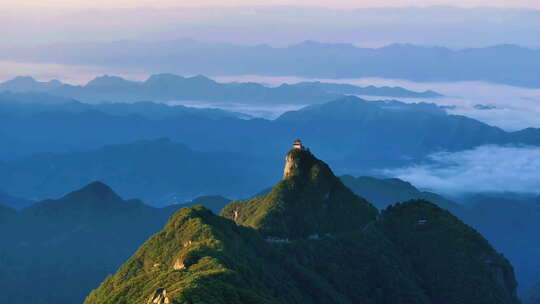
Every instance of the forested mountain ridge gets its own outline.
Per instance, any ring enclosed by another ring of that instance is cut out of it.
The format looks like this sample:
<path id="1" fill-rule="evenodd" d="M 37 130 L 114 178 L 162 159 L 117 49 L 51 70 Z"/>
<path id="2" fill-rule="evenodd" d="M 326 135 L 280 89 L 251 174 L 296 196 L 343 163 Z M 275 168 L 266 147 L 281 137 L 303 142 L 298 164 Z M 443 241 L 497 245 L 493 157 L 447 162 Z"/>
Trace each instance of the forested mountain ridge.
<path id="1" fill-rule="evenodd" d="M 366 201 L 354 195 L 334 176 L 329 167 L 306 150 L 293 150 L 288 155 L 284 178 L 266 196 L 246 201 L 233 202 L 221 212 L 225 217 L 218 216 L 203 207 L 185 208 L 177 212 L 159 233 L 150 238 L 114 275 L 107 278 L 86 300 L 86 304 L 155 302 L 160 303 L 314 303 L 423 303 L 454 304 L 459 302 L 484 304 L 505 303 L 520 303 L 516 295 L 516 283 L 510 263 L 496 252 L 482 236 L 445 210 L 425 201 L 411 201 L 389 207 L 380 213 Z M 323 209 L 336 216 L 324 218 Z"/>

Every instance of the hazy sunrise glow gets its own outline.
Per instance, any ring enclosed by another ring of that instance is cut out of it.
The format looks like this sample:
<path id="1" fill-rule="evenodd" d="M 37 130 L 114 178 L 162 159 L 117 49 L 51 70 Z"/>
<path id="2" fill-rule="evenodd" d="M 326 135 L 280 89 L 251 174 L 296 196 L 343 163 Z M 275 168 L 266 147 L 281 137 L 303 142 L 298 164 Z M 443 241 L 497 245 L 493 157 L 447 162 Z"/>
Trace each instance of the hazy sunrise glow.
<path id="1" fill-rule="evenodd" d="M 291 6 L 318 6 L 334 8 L 344 8 L 348 9 L 355 8 L 383 7 L 396 6 L 430 6 L 441 5 L 465 7 L 495 7 L 518 8 L 531 8 L 540 9 L 540 1 L 532 0 L 515 0 L 511 1 L 505 0 L 424 0 L 420 1 L 416 0 L 365 0 L 361 1 L 349 0 L 338 0 L 334 1 L 316 0 L 301 0 L 297 1 L 285 0 L 236 0 L 230 1 L 210 0 L 188 1 L 160 0 L 97 0 L 93 1 L 77 0 L 6 0 L 1 6 L 5 8 L 21 8 L 44 7 L 77 9 L 96 8 L 102 9 L 117 8 L 152 7 L 177 7 L 184 6 L 188 7 L 199 6 L 246 6 L 263 5 L 274 6 L 278 5 Z"/>

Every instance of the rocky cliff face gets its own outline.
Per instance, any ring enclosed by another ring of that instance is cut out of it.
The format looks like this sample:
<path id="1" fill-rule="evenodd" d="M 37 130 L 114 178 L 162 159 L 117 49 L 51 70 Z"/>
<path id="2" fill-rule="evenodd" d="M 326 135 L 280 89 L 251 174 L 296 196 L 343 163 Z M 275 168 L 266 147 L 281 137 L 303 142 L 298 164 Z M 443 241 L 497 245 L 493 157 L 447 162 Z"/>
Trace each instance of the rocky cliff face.
<path id="1" fill-rule="evenodd" d="M 298 164 L 297 164 L 291 156 L 292 155 L 288 154 L 287 155 L 285 159 L 286 163 L 285 164 L 283 178 L 284 179 L 290 178 L 293 174 L 294 171 Z"/>
<path id="2" fill-rule="evenodd" d="M 317 159 L 309 150 L 293 148 L 287 154 L 285 158 L 285 162 L 284 173 L 283 179 L 300 178 L 308 178 L 308 176 L 311 172 L 317 166 L 324 170 L 324 173 L 331 173 L 330 168 L 323 162 Z"/>
<path id="3" fill-rule="evenodd" d="M 483 237 L 448 212 L 426 201 L 414 201 L 393 205 L 379 214 L 373 206 L 347 189 L 334 175 L 328 166 L 307 151 L 297 150 L 289 152 L 290 164 L 284 178 L 266 195 L 252 200 L 233 202 L 218 216 L 202 207 L 184 208 L 173 215 L 162 231 L 150 238 L 118 271 L 87 297 L 85 304 L 142 303 L 228 303 L 307 303 L 446 304 L 466 303 L 485 304 L 518 304 L 515 279 L 511 265 L 489 245 Z"/>
<path id="4" fill-rule="evenodd" d="M 167 294 L 166 290 L 162 288 L 160 288 L 155 291 L 155 292 L 151 294 L 147 302 L 147 304 L 167 304 L 171 303 Z"/>
<path id="5" fill-rule="evenodd" d="M 292 178 L 295 174 L 299 174 L 300 168 L 305 167 L 310 167 L 310 165 L 304 163 L 310 159 L 308 156 L 310 154 L 308 150 L 298 149 L 293 148 L 285 157 L 285 164 L 283 178 L 284 179 Z"/>

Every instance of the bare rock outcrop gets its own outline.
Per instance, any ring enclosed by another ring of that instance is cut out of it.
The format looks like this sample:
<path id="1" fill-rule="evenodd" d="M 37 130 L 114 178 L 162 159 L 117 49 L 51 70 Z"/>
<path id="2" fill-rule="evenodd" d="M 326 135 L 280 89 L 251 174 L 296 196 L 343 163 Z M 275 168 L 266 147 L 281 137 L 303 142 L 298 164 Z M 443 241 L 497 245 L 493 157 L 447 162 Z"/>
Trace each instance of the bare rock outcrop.
<path id="1" fill-rule="evenodd" d="M 297 167 L 297 162 L 295 162 L 293 158 L 289 153 L 286 157 L 286 161 L 284 169 L 284 173 L 283 178 L 286 179 L 292 176 L 295 168 Z"/>
<path id="2" fill-rule="evenodd" d="M 155 291 L 155 292 L 151 294 L 147 302 L 147 304 L 167 304 L 171 303 L 167 294 L 166 290 L 164 288 L 160 288 Z"/>
<path id="3" fill-rule="evenodd" d="M 174 266 L 173 264 L 173 269 L 176 270 L 181 270 L 186 268 L 184 264 L 180 259 L 181 258 L 177 258 L 175 261 Z"/>

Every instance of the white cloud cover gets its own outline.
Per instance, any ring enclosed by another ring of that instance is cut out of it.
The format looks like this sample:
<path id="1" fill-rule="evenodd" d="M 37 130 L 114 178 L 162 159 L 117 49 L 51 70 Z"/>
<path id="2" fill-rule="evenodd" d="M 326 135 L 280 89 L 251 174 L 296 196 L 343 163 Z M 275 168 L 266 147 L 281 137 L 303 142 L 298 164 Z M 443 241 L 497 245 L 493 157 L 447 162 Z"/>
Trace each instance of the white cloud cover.
<path id="1" fill-rule="evenodd" d="M 316 78 L 310 79 L 299 77 L 282 77 L 247 75 L 231 76 L 215 77 L 221 81 L 249 81 L 260 82 L 275 86 L 285 83 L 297 83 L 303 81 L 317 81 L 339 83 L 347 83 L 362 86 L 374 85 L 379 86 L 400 86 L 410 90 L 422 91 L 427 90 L 434 90 L 446 96 L 442 98 L 429 98 L 425 99 L 411 98 L 400 98 L 365 96 L 360 97 L 369 100 L 396 99 L 405 102 L 412 103 L 423 102 L 434 103 L 441 106 L 449 106 L 454 108 L 447 110 L 449 114 L 463 115 L 509 131 L 513 131 L 531 127 L 540 128 L 540 89 L 524 88 L 478 81 L 446 82 L 418 82 L 396 79 L 374 78 L 342 79 L 332 79 Z M 481 109 L 474 107 L 479 104 L 491 107 L 490 109 Z"/>
<path id="2" fill-rule="evenodd" d="M 452 153 L 445 152 L 429 155 L 429 163 L 403 168 L 382 170 L 383 174 L 409 181 L 418 187 L 440 193 L 454 196 L 472 193 L 487 192 L 511 192 L 540 194 L 540 147 L 520 146 L 498 146 L 488 145 L 469 150 Z"/>

